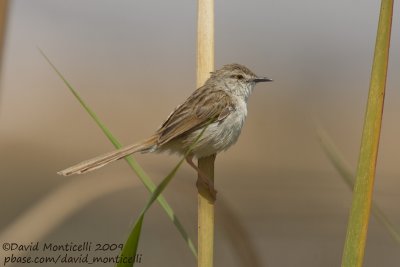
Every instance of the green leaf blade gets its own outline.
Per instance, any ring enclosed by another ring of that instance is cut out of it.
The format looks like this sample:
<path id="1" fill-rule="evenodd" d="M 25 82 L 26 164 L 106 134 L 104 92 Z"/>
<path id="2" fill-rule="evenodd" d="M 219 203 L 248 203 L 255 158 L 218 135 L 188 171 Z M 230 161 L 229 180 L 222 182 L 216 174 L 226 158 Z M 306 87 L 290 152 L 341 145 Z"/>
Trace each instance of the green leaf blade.
<path id="1" fill-rule="evenodd" d="M 146 205 L 142 211 L 131 232 L 124 246 L 124 248 L 121 254 L 121 257 L 127 257 L 132 258 L 136 257 L 139 240 L 141 228 L 145 214 L 158 197 L 160 196 L 163 191 L 176 174 L 178 170 L 183 163 L 185 159 L 189 154 L 194 146 L 202 136 L 208 125 L 211 121 L 203 128 L 203 129 L 194 142 L 187 151 L 184 156 L 170 172 L 162 181 L 156 188 L 151 195 Z M 132 262 L 132 265 L 127 265 L 123 263 L 118 264 L 117 267 L 130 267 L 134 266 L 134 262 Z"/>
<path id="2" fill-rule="evenodd" d="M 120 258 L 120 262 L 115 266 L 119 267 L 130 267 L 134 266 L 136 256 L 142 227 L 144 218 L 144 214 L 142 213 L 136 222 L 130 234 L 128 239 L 125 244 L 119 258 Z"/>
<path id="3" fill-rule="evenodd" d="M 38 48 L 40 52 L 45 59 L 48 63 L 61 79 L 70 91 L 78 101 L 85 110 L 91 117 L 109 140 L 117 149 L 122 147 L 121 143 L 117 140 L 108 128 L 104 125 L 96 114 L 86 103 L 79 94 L 61 73 L 40 48 Z M 192 240 L 183 226 L 181 222 L 165 198 L 160 194 L 157 199 L 160 204 L 166 213 L 168 217 L 174 224 L 180 234 L 189 248 L 194 257 L 197 258 L 197 251 L 195 246 Z M 132 156 L 125 157 L 125 159 L 131 168 L 136 174 L 148 190 L 152 193 L 156 188 L 155 184 Z"/>

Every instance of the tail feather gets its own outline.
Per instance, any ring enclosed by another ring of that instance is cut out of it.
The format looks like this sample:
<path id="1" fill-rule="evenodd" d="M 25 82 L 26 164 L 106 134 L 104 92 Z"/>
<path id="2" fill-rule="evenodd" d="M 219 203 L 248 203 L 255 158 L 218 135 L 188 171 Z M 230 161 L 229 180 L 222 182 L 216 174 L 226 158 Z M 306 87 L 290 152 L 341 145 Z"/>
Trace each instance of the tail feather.
<path id="1" fill-rule="evenodd" d="M 95 170 L 115 161 L 134 153 L 139 152 L 151 151 L 156 145 L 156 140 L 157 140 L 154 136 L 143 142 L 136 144 L 131 145 L 119 149 L 96 157 L 82 162 L 77 164 L 73 166 L 58 172 L 59 175 L 67 176 L 75 174 L 80 174 Z"/>

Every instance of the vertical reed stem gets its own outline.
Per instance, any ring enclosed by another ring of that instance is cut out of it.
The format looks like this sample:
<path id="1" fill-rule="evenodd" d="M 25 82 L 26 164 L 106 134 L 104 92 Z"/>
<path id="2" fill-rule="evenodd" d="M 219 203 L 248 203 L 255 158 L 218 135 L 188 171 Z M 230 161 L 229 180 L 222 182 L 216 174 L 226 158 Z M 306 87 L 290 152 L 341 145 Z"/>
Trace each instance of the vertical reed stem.
<path id="1" fill-rule="evenodd" d="M 210 196 L 207 188 L 201 187 L 199 185 L 198 190 L 198 267 L 213 267 L 214 237 L 214 205 L 215 200 Z M 199 159 L 199 167 L 210 179 L 214 180 L 214 163 L 216 156 L 214 153 L 213 155 L 206 158 Z"/>
<path id="2" fill-rule="evenodd" d="M 368 99 L 363 131 L 359 158 L 357 172 L 353 194 L 353 198 L 342 261 L 342 267 L 362 267 L 368 227 L 370 215 L 376 166 L 382 119 L 385 90 L 390 41 L 393 7 L 393 0 L 382 0 L 374 56 Z"/>
<path id="3" fill-rule="evenodd" d="M 198 0 L 198 18 L 197 41 L 197 87 L 202 86 L 209 76 L 211 71 L 214 69 L 214 0 Z M 206 188 L 199 186 L 198 189 L 198 267 L 213 267 L 214 236 L 214 201 Z M 205 158 L 199 159 L 198 164 L 203 173 L 213 180 L 214 180 L 214 163 L 216 156 L 215 154 Z"/>

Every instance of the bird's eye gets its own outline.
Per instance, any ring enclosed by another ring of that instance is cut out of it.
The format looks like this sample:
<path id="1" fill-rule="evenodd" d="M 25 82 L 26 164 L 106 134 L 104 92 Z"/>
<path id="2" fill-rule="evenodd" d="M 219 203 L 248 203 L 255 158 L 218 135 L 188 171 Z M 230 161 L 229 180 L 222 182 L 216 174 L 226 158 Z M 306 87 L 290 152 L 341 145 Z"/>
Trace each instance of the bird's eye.
<path id="1" fill-rule="evenodd" d="M 232 75 L 229 77 L 240 80 L 244 79 L 244 76 L 239 74 L 240 75 Z"/>

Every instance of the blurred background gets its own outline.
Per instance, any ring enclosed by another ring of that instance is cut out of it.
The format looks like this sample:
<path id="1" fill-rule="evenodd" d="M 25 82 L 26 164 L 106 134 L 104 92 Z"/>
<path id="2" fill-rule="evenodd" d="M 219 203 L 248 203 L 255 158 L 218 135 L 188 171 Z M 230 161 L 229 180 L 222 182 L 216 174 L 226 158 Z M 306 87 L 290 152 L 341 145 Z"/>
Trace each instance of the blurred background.
<path id="1" fill-rule="evenodd" d="M 2 59 L 0 97 L 0 233 L 9 229 L 37 203 L 70 183 L 86 181 L 78 190 L 84 194 L 95 191 L 97 186 L 118 183 L 127 185 L 82 206 L 40 237 L 40 241 L 58 243 L 87 241 L 109 243 L 123 243 L 147 199 L 148 193 L 124 161 L 120 161 L 98 171 L 77 177 L 59 177 L 56 172 L 75 163 L 113 149 L 111 144 L 82 108 L 38 51 L 40 47 L 123 144 L 133 143 L 151 135 L 176 105 L 180 104 L 195 88 L 196 22 L 197 1 L 57 0 L 10 0 L 8 6 L 8 18 Z M 234 62 L 244 64 L 256 73 L 274 79 L 273 83 L 259 84 L 250 99 L 248 118 L 238 143 L 227 152 L 219 155 L 216 162 L 216 186 L 221 205 L 217 204 L 216 220 L 217 224 L 215 266 L 246 266 L 232 242 L 225 216 L 227 206 L 244 228 L 260 266 L 340 266 L 352 194 L 322 150 L 316 134 L 316 125 L 322 126 L 332 138 L 354 171 L 357 161 L 380 5 L 380 1 L 316 1 L 242 1 L 216 1 L 215 11 L 216 27 L 216 68 Z M 395 225 L 400 226 L 399 193 L 400 126 L 399 121 L 400 103 L 399 12 L 395 5 L 388 79 L 374 199 Z M 194 258 L 163 210 L 156 203 L 146 217 L 139 250 L 142 255 L 142 266 L 195 266 Z M 197 216 L 196 174 L 190 167 L 184 166 L 166 190 L 165 195 L 191 236 L 196 240 Z M 371 218 L 364 266 L 398 266 L 400 260 L 399 247 L 382 225 Z M 178 156 L 160 155 L 139 155 L 135 157 L 157 184 L 179 160 Z M 77 199 L 73 194 L 51 204 L 60 212 Z M 53 214 L 41 217 L 44 226 Z M 34 234 L 37 230 L 28 223 L 26 227 Z"/>

